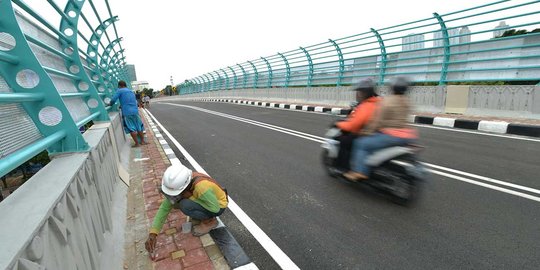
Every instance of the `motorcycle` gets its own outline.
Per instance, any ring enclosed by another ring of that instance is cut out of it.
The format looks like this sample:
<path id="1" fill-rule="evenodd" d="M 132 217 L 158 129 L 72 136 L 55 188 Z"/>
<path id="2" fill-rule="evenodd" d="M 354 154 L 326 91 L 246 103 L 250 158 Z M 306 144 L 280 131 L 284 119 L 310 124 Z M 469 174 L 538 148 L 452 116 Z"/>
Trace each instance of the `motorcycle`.
<path id="1" fill-rule="evenodd" d="M 366 162 L 372 169 L 367 180 L 362 180 L 357 182 L 353 182 L 344 177 L 342 174 L 349 170 L 350 153 L 352 144 L 351 134 L 346 134 L 334 125 L 325 135 L 326 141 L 321 145 L 323 149 L 322 154 L 322 162 L 329 176 L 351 182 L 369 186 L 385 194 L 389 195 L 392 201 L 401 205 L 407 205 L 415 201 L 419 195 L 421 183 L 427 178 L 427 172 L 423 165 L 417 160 L 418 152 L 422 150 L 422 146 L 414 145 L 396 146 L 383 149 L 375 152 L 369 156 Z M 349 149 L 340 149 L 343 142 L 349 141 L 349 143 L 345 143 Z"/>

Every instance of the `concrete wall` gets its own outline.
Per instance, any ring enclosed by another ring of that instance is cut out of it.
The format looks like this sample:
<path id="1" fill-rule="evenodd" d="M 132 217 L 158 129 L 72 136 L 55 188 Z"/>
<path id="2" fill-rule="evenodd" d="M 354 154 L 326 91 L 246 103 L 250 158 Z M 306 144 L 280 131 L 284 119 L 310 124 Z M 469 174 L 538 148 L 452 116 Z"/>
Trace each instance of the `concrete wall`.
<path id="1" fill-rule="evenodd" d="M 500 86 L 471 86 L 469 92 L 468 108 L 465 114 L 468 114 L 502 116 L 515 117 L 523 117 L 540 118 L 540 105 L 538 99 L 540 99 L 539 87 L 532 85 L 521 86 L 515 85 L 502 85 Z"/>
<path id="2" fill-rule="evenodd" d="M 97 123 L 83 135 L 92 148 L 89 152 L 62 155 L 54 157 L 50 163 L 0 204 L 0 215 L 2 222 L 0 233 L 0 269 L 122 269 L 123 243 L 114 243 L 121 233 L 123 239 L 123 226 L 117 226 L 117 220 L 125 220 L 125 216 L 113 212 L 118 205 L 125 204 L 125 196 L 118 196 L 126 190 L 118 175 L 117 160 L 113 145 L 113 139 L 118 146 L 126 144 L 125 136 L 121 136 L 121 123 L 118 114 L 113 113 L 111 123 Z"/>
<path id="3" fill-rule="evenodd" d="M 409 95 L 418 112 L 439 113 L 444 113 L 447 106 L 448 88 L 453 87 L 453 94 L 456 94 L 455 89 L 460 89 L 468 92 L 466 106 L 461 111 L 468 115 L 482 115 L 504 117 L 540 118 L 540 86 L 528 85 L 521 86 L 517 85 L 498 85 L 488 86 L 472 85 L 470 86 L 416 86 L 411 88 Z M 333 106 L 348 106 L 354 99 L 354 94 L 349 87 L 315 87 L 311 88 L 267 88 L 212 91 L 174 97 L 171 98 L 225 98 L 255 100 Z M 387 87 L 382 87 L 377 91 L 382 95 L 388 94 Z"/>

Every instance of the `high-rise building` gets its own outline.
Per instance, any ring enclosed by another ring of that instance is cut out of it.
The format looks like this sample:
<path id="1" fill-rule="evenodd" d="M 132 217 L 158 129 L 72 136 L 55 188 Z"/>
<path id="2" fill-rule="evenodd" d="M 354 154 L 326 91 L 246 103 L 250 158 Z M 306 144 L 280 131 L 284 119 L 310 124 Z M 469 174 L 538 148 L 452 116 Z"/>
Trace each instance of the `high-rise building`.
<path id="1" fill-rule="evenodd" d="M 464 43 L 468 43 L 471 42 L 471 37 L 470 33 L 471 33 L 470 29 L 466 26 L 462 27 L 459 33 L 460 34 L 459 41 L 460 44 Z"/>
<path id="2" fill-rule="evenodd" d="M 460 30 L 456 28 L 452 29 L 447 30 L 450 45 L 458 44 L 460 41 L 460 37 L 456 37 L 460 34 Z M 444 41 L 442 31 L 437 31 L 435 32 L 434 33 L 434 47 L 440 47 L 444 46 Z"/>
<path id="3" fill-rule="evenodd" d="M 511 29 L 509 29 L 509 25 L 507 25 L 505 21 L 501 21 L 497 27 L 496 26 L 493 32 L 493 38 L 500 37 L 506 31 Z"/>
<path id="4" fill-rule="evenodd" d="M 424 35 L 418 34 L 410 34 L 405 37 L 402 38 L 402 51 L 407 51 L 414 50 L 423 49 L 425 44 L 424 39 Z"/>
<path id="5" fill-rule="evenodd" d="M 146 81 L 133 81 L 131 82 L 132 90 L 135 91 L 141 91 L 145 88 L 150 88 L 149 85 L 150 84 Z"/>
<path id="6" fill-rule="evenodd" d="M 135 67 L 135 65 L 129 64 L 131 65 L 126 65 L 127 71 L 131 81 L 137 81 L 137 77 Z"/>

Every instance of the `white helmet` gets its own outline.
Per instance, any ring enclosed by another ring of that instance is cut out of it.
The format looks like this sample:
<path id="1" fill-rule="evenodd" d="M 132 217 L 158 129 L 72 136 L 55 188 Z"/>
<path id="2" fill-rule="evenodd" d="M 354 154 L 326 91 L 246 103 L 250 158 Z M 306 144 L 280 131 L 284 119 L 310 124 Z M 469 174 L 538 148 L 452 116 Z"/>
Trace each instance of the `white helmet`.
<path id="1" fill-rule="evenodd" d="M 179 195 L 189 184 L 191 180 L 192 176 L 192 171 L 186 167 L 180 164 L 176 164 L 169 167 L 164 173 L 162 180 L 162 185 L 161 187 L 163 192 L 168 195 L 173 196 Z"/>

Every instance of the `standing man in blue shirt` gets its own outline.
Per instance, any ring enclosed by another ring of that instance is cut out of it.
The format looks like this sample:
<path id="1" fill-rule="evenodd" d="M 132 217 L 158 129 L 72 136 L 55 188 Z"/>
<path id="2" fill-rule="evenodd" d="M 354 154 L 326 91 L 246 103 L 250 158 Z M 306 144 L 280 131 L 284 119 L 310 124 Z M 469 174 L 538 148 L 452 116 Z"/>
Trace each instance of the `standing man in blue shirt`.
<path id="1" fill-rule="evenodd" d="M 132 90 L 128 89 L 125 81 L 118 81 L 118 88 L 110 103 L 110 105 L 114 104 L 119 99 L 121 107 L 124 129 L 126 134 L 129 133 L 133 139 L 135 143 L 132 147 L 137 147 L 141 144 L 143 145 L 147 144 L 144 139 L 144 126 L 139 116 L 138 107 L 138 103 L 136 99 L 135 95 Z M 139 140 L 136 138 L 138 134 L 141 143 L 139 145 Z"/>

